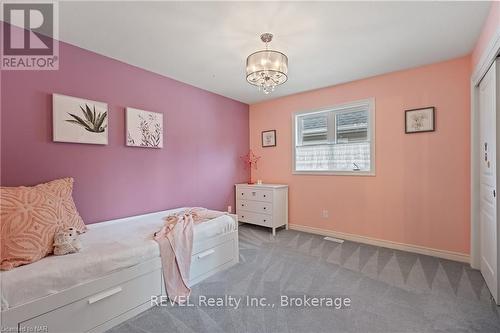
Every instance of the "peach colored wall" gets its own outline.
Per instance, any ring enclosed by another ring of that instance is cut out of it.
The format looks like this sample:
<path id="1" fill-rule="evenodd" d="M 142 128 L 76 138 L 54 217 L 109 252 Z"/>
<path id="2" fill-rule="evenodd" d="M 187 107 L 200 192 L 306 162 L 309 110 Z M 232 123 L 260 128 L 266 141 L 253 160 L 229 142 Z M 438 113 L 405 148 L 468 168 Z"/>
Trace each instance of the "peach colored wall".
<path id="1" fill-rule="evenodd" d="M 289 183 L 289 213 L 290 223 L 348 233 L 380 239 L 469 254 L 470 227 L 469 222 L 470 171 L 469 166 L 470 138 L 469 105 L 470 56 L 409 70 L 397 72 L 255 104 L 250 106 L 250 145 L 256 154 L 262 156 L 257 169 L 252 171 L 252 180 L 261 179 L 265 182 Z M 371 97 L 375 97 L 376 119 L 376 176 L 342 176 L 292 175 L 292 115 L 296 112 L 316 109 Z M 404 110 L 426 106 L 436 106 L 436 131 L 428 133 L 404 134 Z M 277 129 L 277 147 L 261 149 L 261 130 Z M 329 219 L 322 219 L 322 209 L 329 210 Z"/>
<path id="2" fill-rule="evenodd" d="M 472 53 L 472 62 L 473 68 L 477 65 L 484 51 L 492 39 L 496 32 L 496 31 L 500 30 L 500 1 L 494 1 L 491 6 L 487 19 L 484 24 L 480 35 L 474 49 Z"/>

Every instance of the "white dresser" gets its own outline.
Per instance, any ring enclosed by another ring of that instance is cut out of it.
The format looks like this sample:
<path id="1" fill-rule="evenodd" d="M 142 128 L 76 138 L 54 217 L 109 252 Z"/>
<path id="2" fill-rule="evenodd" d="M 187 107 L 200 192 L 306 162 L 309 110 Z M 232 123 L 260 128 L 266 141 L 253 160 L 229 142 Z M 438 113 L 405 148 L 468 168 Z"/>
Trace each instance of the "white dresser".
<path id="1" fill-rule="evenodd" d="M 288 185 L 276 184 L 236 184 L 236 213 L 240 222 L 248 223 L 272 228 L 273 235 L 276 235 L 276 227 L 285 226 L 288 230 Z"/>

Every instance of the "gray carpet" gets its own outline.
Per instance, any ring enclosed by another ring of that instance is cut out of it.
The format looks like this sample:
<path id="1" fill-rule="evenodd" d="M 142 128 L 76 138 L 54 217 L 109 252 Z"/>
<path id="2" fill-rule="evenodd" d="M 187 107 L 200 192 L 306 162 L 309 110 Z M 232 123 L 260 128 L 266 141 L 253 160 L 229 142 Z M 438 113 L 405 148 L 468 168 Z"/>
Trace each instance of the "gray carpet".
<path id="1" fill-rule="evenodd" d="M 148 332 L 382 332 L 500 332 L 500 310 L 491 300 L 491 296 L 480 273 L 461 263 L 399 251 L 365 245 L 347 241 L 341 244 L 325 240 L 320 236 L 294 231 L 280 230 L 274 239 L 268 229 L 243 224 L 240 228 L 240 264 L 224 272 L 219 273 L 195 286 L 191 297 L 194 307 L 164 306 L 153 308 L 108 331 L 109 333 Z M 351 301 L 350 306 L 339 309 L 330 306 L 316 307 L 302 306 L 282 308 L 279 295 L 296 296 L 348 297 Z M 198 304 L 200 296 L 219 296 L 230 295 L 245 302 L 245 295 L 267 298 L 268 307 L 241 306 L 236 310 L 231 307 L 210 307 Z"/>

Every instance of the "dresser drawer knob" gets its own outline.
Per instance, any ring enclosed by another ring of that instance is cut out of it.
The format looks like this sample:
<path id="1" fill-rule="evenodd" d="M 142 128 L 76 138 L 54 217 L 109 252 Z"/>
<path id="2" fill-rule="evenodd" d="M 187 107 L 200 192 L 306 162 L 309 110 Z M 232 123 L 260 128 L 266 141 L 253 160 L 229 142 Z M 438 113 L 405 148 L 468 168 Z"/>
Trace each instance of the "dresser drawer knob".
<path id="1" fill-rule="evenodd" d="M 241 204 L 242 207 L 244 207 L 244 204 Z"/>
<path id="2" fill-rule="evenodd" d="M 266 210 L 266 207 L 263 207 L 264 210 Z"/>
<path id="3" fill-rule="evenodd" d="M 263 222 L 264 222 L 268 221 L 264 219 Z"/>
<path id="4" fill-rule="evenodd" d="M 266 197 L 265 193 L 263 196 L 264 197 Z"/>

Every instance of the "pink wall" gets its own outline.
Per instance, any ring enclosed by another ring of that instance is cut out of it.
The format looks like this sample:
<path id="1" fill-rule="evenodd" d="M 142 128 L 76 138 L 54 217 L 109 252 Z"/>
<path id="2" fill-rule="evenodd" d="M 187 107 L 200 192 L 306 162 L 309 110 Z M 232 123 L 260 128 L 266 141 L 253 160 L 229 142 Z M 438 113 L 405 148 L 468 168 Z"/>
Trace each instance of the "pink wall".
<path id="1" fill-rule="evenodd" d="M 469 198 L 470 194 L 469 173 L 469 102 L 470 56 L 409 70 L 392 73 L 345 84 L 290 96 L 250 106 L 250 146 L 262 158 L 257 169 L 252 171 L 252 178 L 268 182 L 285 183 L 290 185 L 289 200 L 290 223 L 348 233 L 380 239 L 469 254 Z M 292 137 L 291 126 L 293 112 L 312 110 L 336 104 L 375 97 L 376 119 L 376 177 L 356 176 L 292 175 Z M 437 131 L 429 133 L 404 134 L 404 110 L 435 105 Z M 276 129 L 278 146 L 273 148 L 261 148 L 260 135 L 262 130 Z M 322 209 L 329 209 L 329 219 L 322 219 Z"/>
<path id="2" fill-rule="evenodd" d="M 82 217 L 88 223 L 182 206 L 195 205 L 224 210 L 234 201 L 233 184 L 248 180 L 248 171 L 244 170 L 238 157 L 248 152 L 248 105 L 211 93 L 65 43 L 60 43 L 60 69 L 56 71 L 4 71 L 1 76 L 1 173 L 3 186 L 30 185 L 60 177 L 71 176 L 75 178 L 74 198 Z M 52 143 L 51 93 L 58 93 L 106 102 L 110 106 L 109 121 L 109 146 L 59 143 Z M 125 147 L 124 110 L 128 106 L 164 113 L 166 125 L 165 146 L 160 150 Z"/>
<path id="3" fill-rule="evenodd" d="M 490 11 L 486 21 L 483 26 L 482 31 L 478 40 L 472 53 L 472 62 L 473 68 L 477 65 L 480 60 L 483 53 L 488 46 L 496 32 L 500 30 L 500 1 L 493 1 L 491 5 Z"/>

